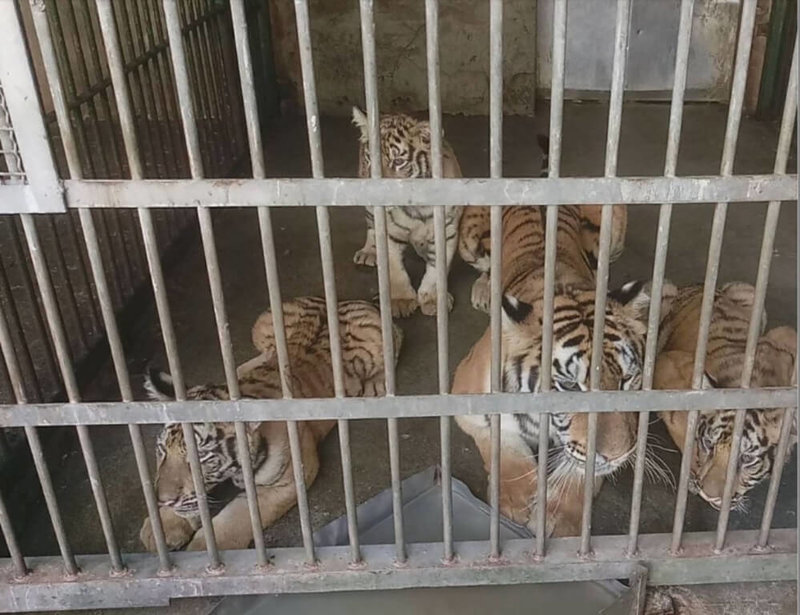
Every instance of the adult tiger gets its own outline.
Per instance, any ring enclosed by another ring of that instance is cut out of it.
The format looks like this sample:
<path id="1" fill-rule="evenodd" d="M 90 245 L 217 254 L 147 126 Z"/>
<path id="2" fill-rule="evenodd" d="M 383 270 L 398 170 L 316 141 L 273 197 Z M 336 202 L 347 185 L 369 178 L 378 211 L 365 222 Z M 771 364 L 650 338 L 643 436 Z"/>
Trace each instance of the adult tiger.
<path id="1" fill-rule="evenodd" d="M 504 391 L 536 393 L 540 390 L 540 364 L 544 286 L 544 208 L 512 207 L 503 209 L 502 299 L 502 374 Z M 577 206 L 561 206 L 558 218 L 556 282 L 554 305 L 552 376 L 555 391 L 583 391 L 588 390 L 595 293 L 595 270 L 585 248 L 582 209 Z M 552 414 L 550 441 L 559 447 L 549 481 L 547 534 L 573 535 L 579 532 L 587 442 L 588 415 L 581 413 Z M 610 294 L 606 308 L 600 389 L 610 390 L 640 388 L 649 294 L 643 287 L 638 294 L 619 299 Z M 536 452 L 538 448 L 539 414 L 502 415 L 501 424 L 500 506 L 502 514 L 520 523 L 528 522 L 536 502 Z M 637 418 L 636 413 L 600 413 L 598 421 L 595 492 L 605 477 L 631 461 L 636 443 Z M 490 389 L 490 333 L 488 329 L 456 369 L 452 390 L 454 394 L 487 393 Z M 488 416 L 456 416 L 457 425 L 474 439 L 489 472 L 491 442 Z"/>
<path id="2" fill-rule="evenodd" d="M 217 543 L 221 549 L 247 548 L 252 536 L 242 472 L 233 423 L 193 423 L 208 499 L 220 509 L 212 519 Z M 169 549 L 205 549 L 205 537 L 200 528 L 199 512 L 182 430 L 180 424 L 167 424 L 158 436 L 156 490 L 159 501 L 159 511 Z M 334 390 L 325 300 L 306 296 L 282 304 L 291 370 L 291 388 L 294 397 L 313 398 L 333 397 Z M 262 528 L 267 528 L 296 504 L 296 491 L 286 423 L 280 420 L 246 424 L 250 457 L 254 472 Z M 380 313 L 374 306 L 364 301 L 344 301 L 339 304 L 339 320 L 346 396 L 376 396 L 385 393 Z M 252 332 L 253 343 L 262 354 L 241 365 L 238 370 L 241 397 L 248 399 L 280 398 L 282 393 L 271 312 L 266 312 L 257 319 Z M 305 484 L 311 486 L 319 469 L 317 446 L 333 428 L 335 420 L 298 422 Z M 172 400 L 175 395 L 169 375 L 153 371 L 147 377 L 145 385 L 153 399 Z M 190 388 L 185 396 L 189 400 L 229 400 L 225 385 L 201 385 Z M 139 536 L 147 549 L 156 550 L 150 519 L 146 517 Z M 402 340 L 400 328 L 394 327 L 395 351 L 399 352 Z"/>
<path id="3" fill-rule="evenodd" d="M 704 388 L 740 387 L 749 322 L 754 302 L 754 289 L 750 284 L 736 282 L 723 285 L 715 294 L 705 365 Z M 679 290 L 671 309 L 662 319 L 654 381 L 656 389 L 683 390 L 691 388 L 703 290 L 703 286 L 690 286 Z M 715 509 L 720 508 L 731 450 L 734 410 L 700 412 L 698 420 L 689 486 L 690 491 L 698 495 Z M 732 503 L 735 510 L 745 507 L 747 493 L 770 474 L 773 469 L 784 408 L 747 410 L 739 455 L 739 463 Z M 797 359 L 797 332 L 791 327 L 775 327 L 761 336 L 758 341 L 750 386 L 754 388 L 796 385 Z M 659 413 L 676 445 L 683 451 L 686 433 L 687 412 L 664 411 Z M 796 419 L 794 414 L 790 435 L 790 449 L 797 441 Z M 766 325 L 766 315 L 764 311 L 761 326 L 762 334 Z"/>

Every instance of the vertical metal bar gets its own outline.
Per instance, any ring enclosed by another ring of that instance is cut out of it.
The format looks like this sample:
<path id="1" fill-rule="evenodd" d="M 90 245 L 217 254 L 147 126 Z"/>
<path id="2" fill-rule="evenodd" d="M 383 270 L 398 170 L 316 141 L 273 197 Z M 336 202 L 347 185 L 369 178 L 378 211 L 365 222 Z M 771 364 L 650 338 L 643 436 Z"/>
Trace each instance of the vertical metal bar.
<path id="1" fill-rule="evenodd" d="M 142 179 L 143 175 L 129 93 L 126 84 L 120 46 L 115 26 L 113 9 L 110 0 L 97 0 L 98 19 L 106 49 L 108 61 L 131 177 L 134 181 Z M 169 306 L 158 250 L 156 234 L 150 209 L 139 209 L 139 214 L 148 265 L 150 271 L 158 313 L 168 361 L 177 399 L 185 399 L 186 393 Z M 198 503 L 198 507 L 207 543 L 207 550 L 211 568 L 219 568 L 220 562 L 207 500 L 199 457 L 192 427 L 185 422 L 182 427 Z"/>
<path id="2" fill-rule="evenodd" d="M 439 78 L 439 41 L 438 0 L 426 0 L 426 40 L 428 83 L 429 115 L 431 142 L 432 178 L 437 179 L 442 178 L 442 126 Z M 434 208 L 434 226 L 437 281 L 437 337 L 439 393 L 445 396 L 449 391 L 449 362 L 448 331 L 449 309 L 448 303 L 446 249 L 445 206 Z M 451 428 L 450 417 L 440 417 L 440 442 L 442 477 L 443 537 L 443 559 L 450 562 L 453 558 L 451 456 Z"/>
<path id="3" fill-rule="evenodd" d="M 780 201 L 774 201 L 769 204 L 766 216 L 752 311 L 750 319 L 741 378 L 741 388 L 750 388 L 758 341 L 774 245 L 781 205 Z M 716 533 L 715 549 L 720 552 L 724 546 L 738 465 L 741 442 L 747 409 L 738 409 L 735 415 L 730 451 Z M 773 174 L 780 175 L 785 174 L 792 141 L 797 102 L 797 45 L 795 44 L 791 69 Z"/>
<path id="4" fill-rule="evenodd" d="M 795 409 L 787 408 L 783 413 L 780 430 L 780 435 L 771 475 L 768 491 L 757 542 L 757 547 L 762 549 L 767 547 L 768 543 L 770 530 L 778 495 L 782 473 L 788 455 L 790 438 Z"/>
<path id="5" fill-rule="evenodd" d="M 197 211 L 217 328 L 229 396 L 233 401 L 240 398 L 239 385 L 225 304 L 221 275 L 210 210 L 198 206 Z M 164 10 L 180 108 L 192 178 L 203 178 L 203 166 L 198 137 L 184 48 L 182 43 L 177 0 L 164 0 Z M 261 517 L 258 505 L 256 487 L 245 425 L 236 421 L 235 426 L 237 446 L 244 482 L 255 546 L 259 563 L 262 567 L 268 563 L 261 524 Z"/>
<path id="6" fill-rule="evenodd" d="M 566 0 L 554 0 L 551 94 L 549 132 L 548 177 L 555 178 L 560 174 L 562 128 L 563 124 L 563 104 L 566 46 L 566 29 L 567 7 Z M 552 374 L 552 355 L 555 271 L 557 252 L 557 238 L 558 206 L 548 204 L 546 212 L 545 260 L 544 283 L 542 347 L 540 383 L 541 390 L 545 392 L 551 390 Z M 544 557 L 546 553 L 547 469 L 549 440 L 549 414 L 543 412 L 539 421 L 539 446 L 538 455 L 536 509 L 536 553 L 539 558 Z"/>
<path id="7" fill-rule="evenodd" d="M 29 247 L 33 265 L 50 331 L 55 344 L 55 350 L 67 395 L 70 403 L 77 403 L 80 399 L 79 392 L 70 356 L 68 343 L 57 305 L 57 301 L 32 216 L 28 214 L 21 214 L 20 217 Z M 76 428 L 107 546 L 113 571 L 120 572 L 125 568 L 116 540 L 106 498 L 99 471 L 88 427 L 79 424 Z"/>
<path id="8" fill-rule="evenodd" d="M 746 83 L 749 58 L 754 29 L 756 2 L 745 2 L 742 8 L 728 117 L 722 155 L 720 176 L 728 176 L 732 174 L 743 104 L 744 91 Z M 692 385 L 693 389 L 701 389 L 708 342 L 708 333 L 712 315 L 728 203 L 721 202 L 716 205 L 713 219 L 696 347 Z M 694 449 L 698 412 L 690 411 L 688 415 L 674 519 L 671 549 L 674 554 L 680 550 L 688 495 L 688 485 Z"/>
<path id="9" fill-rule="evenodd" d="M 0 494 L 0 526 L 14 569 L 16 577 L 23 577 L 29 572 L 23 556 L 16 539 L 14 531 L 2 494 Z"/>
<path id="10" fill-rule="evenodd" d="M 116 322 L 112 303 L 93 219 L 89 210 L 81 209 L 79 213 L 91 267 L 122 399 L 126 401 L 132 400 L 133 396 L 121 338 Z M 49 83 L 70 175 L 74 179 L 82 178 L 80 159 L 68 111 L 46 14 L 32 3 L 33 20 L 42 53 L 42 59 Z M 157 500 L 149 472 L 141 431 L 138 425 L 130 425 L 129 429 L 147 507 L 153 528 L 161 569 L 168 570 L 171 564 L 158 510 Z"/>
<path id="11" fill-rule="evenodd" d="M 369 127 L 370 173 L 372 178 L 381 178 L 381 168 L 379 116 L 375 51 L 374 16 L 373 0 L 360 0 L 361 35 L 365 80 L 365 94 Z M 390 304 L 386 212 L 384 208 L 375 208 L 374 213 L 382 332 L 385 372 L 386 396 L 395 395 L 394 353 Z M 393 497 L 393 514 L 395 537 L 396 558 L 398 562 L 405 562 L 406 556 L 403 522 L 401 485 L 399 461 L 400 457 L 397 419 L 387 419 L 387 427 L 389 442 L 391 481 Z"/>
<path id="12" fill-rule="evenodd" d="M 664 176 L 674 178 L 677 166 L 691 34 L 694 0 L 682 0 L 676 54 L 675 72 L 670 111 L 670 118 Z M 642 384 L 644 391 L 652 389 L 661 311 L 661 303 L 671 220 L 672 204 L 667 203 L 660 206 L 658 228 L 654 259 L 653 272 Z M 637 439 L 637 445 L 629 531 L 628 553 L 634 555 L 638 549 L 638 539 L 645 464 L 646 448 L 650 412 L 639 412 Z"/>
<path id="13" fill-rule="evenodd" d="M 605 177 L 616 177 L 621 121 L 631 8 L 631 0 L 618 0 L 617 5 L 613 67 L 609 108 L 607 144 L 605 158 Z M 600 231 L 597 278 L 595 295 L 590 384 L 591 391 L 600 390 L 601 383 L 605 319 L 609 266 L 609 256 L 612 226 L 613 205 L 605 203 L 602 207 Z M 580 555 L 587 556 L 591 550 L 591 516 L 594 492 L 597 430 L 598 417 L 596 413 L 589 413 L 588 418 L 588 441 L 585 468 Z"/>
<path id="14" fill-rule="evenodd" d="M 295 6 L 304 94 L 304 98 L 313 177 L 320 178 L 324 176 L 324 170 L 320 130 L 320 120 L 317 103 L 310 32 L 310 27 L 307 0 L 295 0 Z M 341 345 L 339 331 L 338 310 L 329 216 L 326 206 L 317 206 L 316 211 L 330 340 L 335 392 L 338 398 L 344 395 L 343 371 L 341 361 Z M 313 561 L 315 557 L 308 516 L 308 506 L 305 491 L 303 490 L 302 501 L 298 501 L 305 546 L 309 560 Z M 386 336 L 384 336 L 384 357 L 386 357 Z M 392 382 L 387 378 L 387 393 Z M 387 373 L 390 365 L 394 365 L 393 360 L 387 364 Z"/>
<path id="15" fill-rule="evenodd" d="M 503 5 L 502 0 L 490 0 L 490 178 L 502 178 L 503 73 Z M 492 206 L 490 210 L 490 242 L 491 246 L 490 279 L 491 377 L 491 392 L 502 392 L 501 371 L 502 348 L 501 311 L 502 277 L 502 212 L 500 207 Z M 491 415 L 490 420 L 490 456 L 491 460 L 489 486 L 491 511 L 490 522 L 490 557 L 495 558 L 500 556 L 499 533 L 500 464 L 500 415 Z"/>

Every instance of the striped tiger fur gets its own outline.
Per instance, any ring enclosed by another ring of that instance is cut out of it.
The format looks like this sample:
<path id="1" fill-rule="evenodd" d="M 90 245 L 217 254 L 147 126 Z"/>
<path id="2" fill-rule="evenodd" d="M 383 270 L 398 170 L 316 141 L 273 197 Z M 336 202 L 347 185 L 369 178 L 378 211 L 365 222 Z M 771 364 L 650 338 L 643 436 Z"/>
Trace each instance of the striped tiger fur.
<path id="1" fill-rule="evenodd" d="M 734 282 L 724 285 L 716 291 L 710 325 L 703 386 L 707 388 L 740 388 L 749 323 L 754 302 L 755 289 L 748 283 Z M 654 385 L 656 389 L 683 390 L 691 388 L 703 290 L 703 286 L 691 286 L 677 290 L 669 312 L 662 316 L 659 338 L 659 349 L 654 376 Z M 734 410 L 700 412 L 698 420 L 689 487 L 691 492 L 698 495 L 715 509 L 720 508 L 731 450 Z M 748 492 L 772 473 L 784 408 L 747 410 L 739 455 L 739 465 L 732 502 L 734 510 L 745 510 Z M 796 385 L 797 359 L 797 333 L 794 328 L 783 326 L 774 328 L 765 333 L 767 315 L 764 311 L 750 384 L 752 388 Z M 676 445 L 683 451 L 686 433 L 687 412 L 664 411 L 659 413 Z M 797 441 L 796 415 L 793 415 L 790 436 L 790 451 Z"/>
<path id="2" fill-rule="evenodd" d="M 213 525 L 218 546 L 223 549 L 247 548 L 252 536 L 242 472 L 233 423 L 194 423 L 192 427 L 197 444 L 207 493 L 214 514 Z M 200 527 L 197 499 L 187 458 L 182 426 L 178 424 L 167 424 L 157 438 L 157 471 L 156 486 L 160 515 L 169 548 L 205 549 L 205 539 Z M 283 304 L 290 369 L 290 386 L 293 397 L 322 398 L 335 396 L 325 301 L 315 297 L 303 297 Z M 376 307 L 364 301 L 344 301 L 338 305 L 345 394 L 349 396 L 375 396 L 384 394 L 384 371 L 380 314 Z M 267 421 L 245 425 L 254 473 L 262 527 L 266 529 L 296 504 L 296 493 L 285 421 Z M 273 399 L 282 397 L 281 379 L 278 367 L 272 314 L 268 311 L 258 318 L 252 330 L 253 343 L 261 354 L 240 366 L 237 371 L 241 396 L 245 399 Z M 319 468 L 317 447 L 334 426 L 335 421 L 319 420 L 298 423 L 306 486 L 313 484 Z M 169 374 L 151 371 L 146 378 L 145 386 L 152 398 L 163 400 L 174 400 L 175 394 Z M 191 387 L 186 394 L 188 400 L 228 400 L 229 396 L 226 385 L 207 384 Z M 146 518 L 139 535 L 146 548 L 152 551 L 156 548 L 151 522 Z M 400 329 L 394 326 L 395 349 L 398 353 L 402 342 Z"/>
<path id="3" fill-rule="evenodd" d="M 544 290 L 544 208 L 511 207 L 503 209 L 502 300 L 502 387 L 507 392 L 537 393 L 540 389 L 540 363 Z M 552 384 L 555 391 L 584 391 L 588 389 L 595 294 L 595 269 L 583 246 L 584 230 L 581 208 L 577 206 L 559 206 L 553 335 Z M 587 414 L 578 413 L 553 414 L 549 432 L 551 444 L 558 447 L 548 479 L 547 534 L 572 535 L 579 533 L 587 439 Z M 608 390 L 632 390 L 640 388 L 649 295 L 644 291 L 619 301 L 611 293 L 606 306 L 600 389 Z M 501 424 L 501 513 L 522 524 L 532 519 L 536 490 L 536 460 L 532 454 L 538 450 L 539 414 L 502 415 Z M 601 413 L 598 422 L 595 490 L 600 488 L 603 478 L 632 460 L 636 442 L 637 416 L 631 413 Z M 490 333 L 488 329 L 457 367 L 451 391 L 455 394 L 476 394 L 490 392 Z M 456 416 L 456 422 L 475 442 L 489 472 L 491 443 L 488 416 Z M 662 473 L 655 458 L 646 458 L 652 471 Z"/>
<path id="4" fill-rule="evenodd" d="M 460 222 L 458 247 L 460 258 L 480 272 L 479 278 L 474 282 L 471 294 L 471 301 L 474 308 L 488 313 L 490 302 L 490 283 L 489 278 L 491 249 L 490 230 L 490 208 L 483 206 L 466 206 Z M 580 222 L 579 242 L 592 269 L 596 269 L 599 255 L 599 241 L 600 221 L 602 208 L 597 205 L 582 205 L 578 207 Z M 613 211 L 610 262 L 616 260 L 623 252 L 627 221 L 627 211 L 625 205 L 615 205 Z M 547 177 L 549 170 L 549 137 L 538 134 L 537 139 L 542 155 L 542 168 L 539 177 Z M 528 216 L 536 217 L 534 210 L 544 211 L 544 207 L 532 208 L 527 217 L 517 214 L 520 224 L 524 224 Z M 520 252 L 525 252 L 526 246 L 519 246 Z"/>
<path id="5" fill-rule="evenodd" d="M 394 317 L 408 317 L 419 307 L 423 314 L 435 315 L 437 308 L 433 209 L 429 207 L 411 206 L 393 206 L 386 209 L 391 304 Z M 382 163 L 382 178 L 431 178 L 430 147 L 430 124 L 401 113 L 382 115 L 379 122 Z M 353 123 L 360 129 L 358 177 L 370 178 L 370 162 L 368 148 L 368 120 L 365 112 L 353 107 Z M 448 272 L 456 249 L 462 207 L 448 206 L 445 211 L 446 257 Z M 372 208 L 366 208 L 367 233 L 364 246 L 355 253 L 354 262 L 361 265 L 376 266 L 375 234 Z M 403 262 L 403 253 L 408 246 L 412 247 L 419 257 L 425 261 L 426 269 L 418 290 L 414 290 Z M 452 147 L 442 139 L 443 177 L 458 178 L 462 176 L 460 167 Z M 448 292 L 448 307 L 452 309 L 453 297 Z"/>

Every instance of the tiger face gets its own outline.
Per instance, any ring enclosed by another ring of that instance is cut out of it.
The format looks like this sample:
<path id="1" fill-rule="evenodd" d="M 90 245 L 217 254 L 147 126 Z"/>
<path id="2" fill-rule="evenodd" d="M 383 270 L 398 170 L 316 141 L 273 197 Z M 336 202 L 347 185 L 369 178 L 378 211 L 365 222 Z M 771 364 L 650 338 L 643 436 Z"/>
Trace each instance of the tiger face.
<path id="1" fill-rule="evenodd" d="M 398 113 L 382 115 L 379 122 L 381 155 L 382 161 L 382 178 L 431 178 L 430 155 L 430 125 L 428 121 L 417 120 L 405 114 Z M 369 177 L 370 159 L 368 144 L 368 122 L 367 115 L 355 106 L 353 112 L 353 122 L 360 130 L 359 177 Z"/>
<path id="2" fill-rule="evenodd" d="M 715 509 L 720 509 L 730 459 L 735 410 L 705 411 L 699 414 L 688 490 L 699 496 Z M 746 412 L 732 499 L 733 510 L 745 510 L 747 503 L 747 494 L 756 486 L 770 476 L 774 467 L 784 409 L 751 409 Z M 796 331 L 789 327 L 776 327 L 761 337 L 757 347 L 751 387 L 790 386 L 796 382 Z M 681 351 L 667 351 L 658 356 L 653 382 L 657 389 L 683 390 L 691 388 L 694 357 L 692 353 Z M 707 360 L 703 388 L 739 387 L 742 360 L 740 353 L 733 368 L 729 365 Z M 686 412 L 667 411 L 660 413 L 675 443 L 683 451 L 688 417 Z M 709 343 L 715 342 L 729 330 L 713 322 Z M 796 415 L 793 413 L 789 436 L 789 452 L 797 440 Z"/>
<path id="3" fill-rule="evenodd" d="M 649 294 L 640 285 L 612 295 L 607 299 L 600 390 L 635 390 L 641 387 L 643 357 Z M 556 290 L 554 309 L 552 384 L 554 391 L 589 391 L 594 304 L 595 293 L 593 289 L 564 286 Z M 541 390 L 540 365 L 542 326 L 542 300 L 530 305 L 507 295 L 503 301 L 503 344 L 507 347 L 504 376 L 506 391 L 535 392 Z M 611 474 L 629 460 L 636 447 L 637 413 L 611 412 L 598 414 L 598 423 L 595 474 L 601 475 Z M 584 413 L 551 414 L 550 438 L 561 445 L 560 462 L 574 469 L 582 468 L 586 461 L 588 442 L 588 414 Z"/>
<path id="4" fill-rule="evenodd" d="M 186 518 L 192 518 L 198 515 L 198 503 L 187 452 L 183 429 L 179 423 L 166 424 L 156 439 L 156 493 L 160 506 L 172 508 L 177 515 Z M 234 425 L 230 423 L 195 423 L 191 426 L 198 452 L 206 491 L 213 504 L 215 498 L 214 489 L 230 481 L 237 490 L 243 490 L 245 486 L 238 453 Z M 145 387 L 152 398 L 163 401 L 175 399 L 169 375 L 152 371 L 146 376 Z M 252 465 L 255 469 L 263 464 L 267 456 L 267 444 L 259 432 L 257 423 L 247 423 L 246 430 Z M 226 388 L 210 385 L 194 386 L 186 392 L 186 400 L 229 400 Z"/>

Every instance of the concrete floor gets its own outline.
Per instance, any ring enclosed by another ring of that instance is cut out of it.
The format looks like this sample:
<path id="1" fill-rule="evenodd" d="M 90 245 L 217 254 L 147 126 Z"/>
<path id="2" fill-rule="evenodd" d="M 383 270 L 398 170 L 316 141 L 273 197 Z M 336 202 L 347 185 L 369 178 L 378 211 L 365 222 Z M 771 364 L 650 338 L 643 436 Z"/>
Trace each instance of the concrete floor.
<path id="1" fill-rule="evenodd" d="M 232 210 L 213 213 L 236 360 L 243 361 L 254 355 L 248 336 L 254 319 L 268 304 L 255 211 Z M 187 382 L 224 381 L 199 235 L 193 239 L 182 262 L 170 273 L 167 285 Z M 119 541 L 125 551 L 139 551 L 138 533 L 145 511 L 126 428 L 92 429 Z M 273 214 L 283 296 L 323 295 L 314 210 L 277 208 Z M 77 553 L 102 553 L 104 545 L 81 455 L 78 448 L 51 463 L 70 541 Z M 661 104 L 627 104 L 624 109 L 618 175 L 662 175 L 669 108 Z M 602 175 L 607 115 L 605 103 L 565 105 L 562 175 Z M 702 283 L 713 205 L 674 208 L 667 275 L 676 284 Z M 686 105 L 678 174 L 718 174 L 727 109 L 717 105 Z M 796 323 L 796 204 L 784 204 L 776 240 L 766 307 L 770 326 Z M 371 298 L 378 292 L 375 270 L 355 267 L 351 256 L 363 243 L 363 212 L 354 208 L 335 208 L 331 213 L 338 298 Z M 736 280 L 755 281 L 765 210 L 762 203 L 729 207 L 719 282 Z M 436 393 L 435 319 L 418 314 L 399 322 L 406 336 L 397 371 L 398 394 Z M 357 501 L 362 502 L 390 485 L 385 421 L 355 421 L 350 429 Z M 651 276 L 658 207 L 631 206 L 625 253 L 612 267 L 611 286 Z M 474 273 L 458 260 L 451 270 L 450 287 L 456 301 L 450 320 L 451 371 L 489 324 L 487 316 L 470 308 L 469 295 Z M 266 140 L 267 168 L 274 177 L 310 176 L 304 119 L 283 120 Z M 445 133 L 458 155 L 465 176 L 488 176 L 488 122 L 486 117 L 448 117 L 444 119 Z M 309 493 L 314 528 L 344 514 L 337 438 L 333 434 L 322 445 L 323 468 Z M 430 419 L 400 421 L 402 476 L 406 477 L 439 461 L 438 421 Z M 537 176 L 541 156 L 534 140 L 536 121 L 510 116 L 505 120 L 504 171 L 507 176 Z M 632 477 L 629 469 L 605 485 L 595 504 L 593 531 L 598 534 L 626 534 Z M 736 173 L 771 172 L 777 138 L 776 125 L 744 120 L 740 133 Z M 356 131 L 345 118 L 327 118 L 321 123 L 327 176 L 352 177 L 356 171 Z M 153 307 L 142 316 L 126 347 L 131 373 L 141 374 L 147 361 L 166 365 Z M 671 486 L 646 483 L 640 532 L 670 532 L 675 495 Z M 478 453 L 465 435 L 453 428 L 453 472 L 480 497 L 486 493 L 486 479 Z M 44 507 L 27 513 L 28 525 L 20 531 L 25 554 L 58 553 Z M 797 461 L 793 455 L 784 473 L 773 527 L 796 527 Z M 298 515 L 293 511 L 266 532 L 268 546 L 300 545 Z M 697 497 L 689 495 L 686 531 L 710 530 L 716 526 L 717 513 Z M 767 484 L 753 491 L 748 513 L 732 513 L 730 528 L 753 528 L 759 525 Z M 664 449 L 658 451 L 678 476 L 679 457 L 661 424 L 655 421 L 651 431 L 661 436 Z M 117 399 L 112 373 L 103 374 L 88 393 L 94 399 Z M 422 272 L 421 263 L 412 257 L 409 262 L 416 283 Z M 157 429 L 144 430 L 151 443 Z"/>

